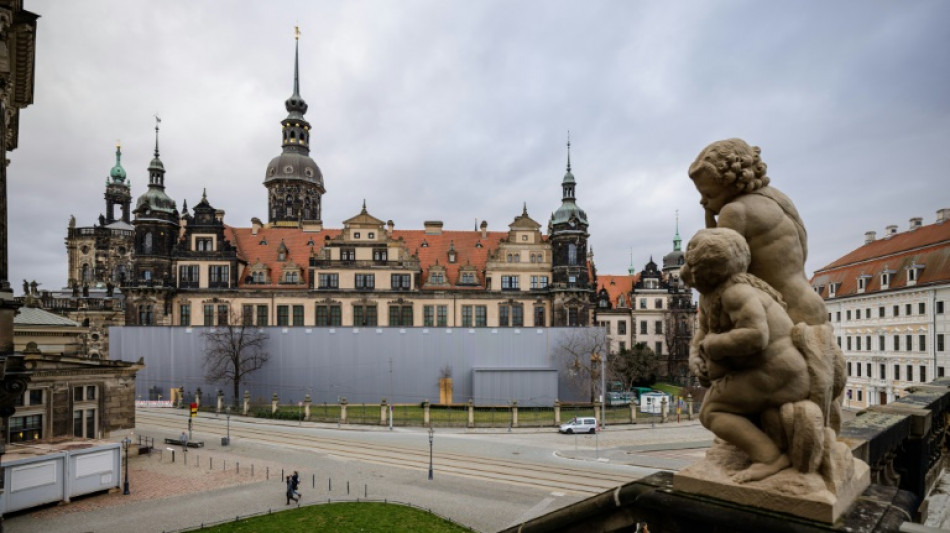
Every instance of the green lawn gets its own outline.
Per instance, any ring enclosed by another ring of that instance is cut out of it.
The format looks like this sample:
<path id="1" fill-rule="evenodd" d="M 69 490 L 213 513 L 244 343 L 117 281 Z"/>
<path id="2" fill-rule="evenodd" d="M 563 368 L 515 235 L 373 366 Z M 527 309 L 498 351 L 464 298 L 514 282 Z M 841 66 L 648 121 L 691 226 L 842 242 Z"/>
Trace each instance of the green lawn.
<path id="1" fill-rule="evenodd" d="M 468 533 L 473 531 L 422 510 L 401 505 L 376 502 L 348 502 L 308 506 L 240 520 L 198 530 L 205 533 L 287 533 L 323 531 L 331 531 L 337 533 L 376 533 L 409 533 L 414 532 L 437 533 Z"/>

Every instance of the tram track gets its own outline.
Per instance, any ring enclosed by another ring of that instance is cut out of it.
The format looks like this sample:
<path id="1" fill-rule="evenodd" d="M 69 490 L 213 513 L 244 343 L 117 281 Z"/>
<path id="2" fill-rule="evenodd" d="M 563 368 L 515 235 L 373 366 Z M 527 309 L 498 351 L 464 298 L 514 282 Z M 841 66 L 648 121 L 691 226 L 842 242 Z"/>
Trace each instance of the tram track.
<path id="1" fill-rule="evenodd" d="M 477 479 L 529 486 L 546 490 L 590 494 L 596 494 L 632 480 L 635 476 L 582 468 L 570 465 L 539 464 L 528 461 L 513 461 L 477 455 L 441 451 L 433 457 L 434 465 L 440 472 Z M 428 468 L 429 454 L 425 448 L 390 444 L 383 445 L 327 436 L 310 434 L 279 425 L 269 425 L 259 428 L 231 425 L 230 435 L 255 443 L 310 452 L 322 453 L 332 457 L 369 463 L 384 466 L 416 470 Z M 181 429 L 181 418 L 140 411 L 136 415 L 140 424 L 158 429 L 167 429 L 174 433 Z M 201 420 L 223 428 L 224 420 L 208 418 Z"/>

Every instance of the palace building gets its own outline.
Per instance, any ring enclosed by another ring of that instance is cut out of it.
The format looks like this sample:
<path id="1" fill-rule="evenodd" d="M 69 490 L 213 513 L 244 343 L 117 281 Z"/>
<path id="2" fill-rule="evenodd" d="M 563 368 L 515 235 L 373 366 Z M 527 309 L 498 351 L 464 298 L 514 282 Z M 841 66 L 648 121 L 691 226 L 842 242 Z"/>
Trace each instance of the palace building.
<path id="1" fill-rule="evenodd" d="M 907 389 L 947 375 L 950 359 L 946 343 L 950 328 L 945 307 L 950 297 L 950 209 L 939 209 L 934 224 L 924 225 L 921 217 L 911 218 L 907 231 L 899 232 L 896 225 L 887 226 L 882 239 L 873 230 L 866 233 L 863 245 L 815 272 L 811 282 L 813 289 L 824 298 L 838 343 L 845 355 L 847 370 L 845 405 L 857 408 L 890 403 L 906 394 Z"/>

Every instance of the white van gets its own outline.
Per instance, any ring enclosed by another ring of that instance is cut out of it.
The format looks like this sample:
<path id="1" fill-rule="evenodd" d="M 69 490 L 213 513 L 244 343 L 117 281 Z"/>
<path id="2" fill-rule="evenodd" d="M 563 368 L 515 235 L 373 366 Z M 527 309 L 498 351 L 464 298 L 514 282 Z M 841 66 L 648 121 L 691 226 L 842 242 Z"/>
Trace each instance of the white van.
<path id="1" fill-rule="evenodd" d="M 596 418 L 590 417 L 576 417 L 559 427 L 559 432 L 568 434 L 579 433 L 595 433 L 597 428 L 597 423 Z"/>

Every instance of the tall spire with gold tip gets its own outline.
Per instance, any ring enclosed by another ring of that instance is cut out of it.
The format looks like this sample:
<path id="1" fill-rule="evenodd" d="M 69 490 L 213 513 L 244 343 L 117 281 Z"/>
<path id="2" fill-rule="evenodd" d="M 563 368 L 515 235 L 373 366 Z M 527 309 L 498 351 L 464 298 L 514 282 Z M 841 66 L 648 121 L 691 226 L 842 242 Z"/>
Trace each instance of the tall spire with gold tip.
<path id="1" fill-rule="evenodd" d="M 105 193 L 106 207 L 106 211 L 105 216 L 107 225 L 116 221 L 115 210 L 117 206 L 121 209 L 121 220 L 127 224 L 131 222 L 130 215 L 131 196 L 129 182 L 127 178 L 127 174 L 121 164 L 121 143 L 117 141 L 115 147 L 116 162 L 110 171 L 109 176 L 106 180 L 106 189 Z"/>
<path id="2" fill-rule="evenodd" d="M 296 25 L 294 29 L 295 47 L 293 93 L 284 103 L 288 114 L 281 122 L 282 128 L 282 153 L 268 163 L 264 184 L 268 191 L 269 223 L 281 226 L 317 225 L 321 223 L 321 197 L 325 192 L 322 173 L 318 166 L 310 156 L 310 141 L 311 127 L 304 116 L 308 108 L 300 93 L 299 47 L 300 29 Z"/>

